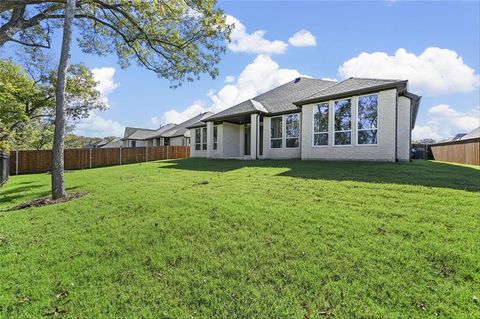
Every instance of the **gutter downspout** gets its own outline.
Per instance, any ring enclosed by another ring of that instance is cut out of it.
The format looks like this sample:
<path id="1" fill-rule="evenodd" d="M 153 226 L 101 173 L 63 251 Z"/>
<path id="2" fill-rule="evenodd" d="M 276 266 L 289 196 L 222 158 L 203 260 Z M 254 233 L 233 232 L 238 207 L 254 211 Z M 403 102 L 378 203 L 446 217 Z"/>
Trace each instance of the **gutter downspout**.
<path id="1" fill-rule="evenodd" d="M 398 143 L 397 131 L 398 125 L 398 95 L 399 93 L 397 89 L 396 97 L 395 114 L 395 162 L 398 162 L 398 151 L 397 153 Z"/>
<path id="2" fill-rule="evenodd" d="M 256 120 L 256 145 L 255 150 L 256 154 L 256 160 L 260 159 L 259 158 L 259 154 L 258 156 L 259 150 L 259 134 L 260 128 L 259 130 L 260 117 L 260 113 L 259 113 Z"/>

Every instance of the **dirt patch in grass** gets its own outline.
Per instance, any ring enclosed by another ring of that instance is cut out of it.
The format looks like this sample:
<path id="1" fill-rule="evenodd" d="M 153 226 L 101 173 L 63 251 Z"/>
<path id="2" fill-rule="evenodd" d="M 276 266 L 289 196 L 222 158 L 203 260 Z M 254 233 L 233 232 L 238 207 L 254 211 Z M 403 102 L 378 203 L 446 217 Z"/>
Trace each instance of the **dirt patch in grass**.
<path id="1" fill-rule="evenodd" d="M 82 197 L 87 194 L 85 193 L 87 192 L 78 192 L 74 193 L 68 194 L 65 197 L 58 199 L 55 200 L 51 198 L 42 198 L 33 200 L 13 207 L 7 210 L 10 211 L 19 210 L 34 207 L 39 207 L 49 205 L 66 202 Z"/>

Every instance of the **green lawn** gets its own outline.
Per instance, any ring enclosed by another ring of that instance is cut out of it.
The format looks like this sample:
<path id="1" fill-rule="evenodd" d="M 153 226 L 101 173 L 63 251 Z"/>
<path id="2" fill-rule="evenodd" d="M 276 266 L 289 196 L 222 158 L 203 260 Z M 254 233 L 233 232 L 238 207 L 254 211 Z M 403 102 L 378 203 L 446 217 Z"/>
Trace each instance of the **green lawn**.
<path id="1" fill-rule="evenodd" d="M 49 194 L 49 174 L 14 176 L 0 190 L 0 318 L 32 318 L 53 316 L 69 318 L 312 318 L 326 317 L 345 318 L 479 317 L 480 311 L 480 264 L 480 168 L 421 161 L 403 164 L 278 161 L 229 161 L 193 159 L 155 162 L 71 172 L 66 174 L 69 192 L 88 191 L 88 195 L 67 203 L 7 212 L 10 207 Z"/>

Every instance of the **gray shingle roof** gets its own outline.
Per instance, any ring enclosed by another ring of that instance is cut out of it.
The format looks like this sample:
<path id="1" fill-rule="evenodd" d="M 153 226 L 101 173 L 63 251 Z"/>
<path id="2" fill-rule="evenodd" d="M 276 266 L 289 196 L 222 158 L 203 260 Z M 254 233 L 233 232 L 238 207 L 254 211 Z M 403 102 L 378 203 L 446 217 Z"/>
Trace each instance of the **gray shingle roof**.
<path id="1" fill-rule="evenodd" d="M 461 138 L 461 140 L 465 140 L 475 138 L 479 138 L 480 136 L 480 127 L 477 127 L 477 128 L 467 134 Z"/>
<path id="2" fill-rule="evenodd" d="M 126 127 L 124 136 L 125 135 L 124 139 L 137 140 L 143 140 L 149 137 L 152 133 L 156 132 L 156 130 L 150 129 L 136 128 Z"/>
<path id="3" fill-rule="evenodd" d="M 162 126 L 149 136 L 146 138 L 155 138 L 163 136 L 162 134 L 167 131 L 171 129 L 177 125 L 173 123 L 169 123 L 163 126 Z"/>
<path id="4" fill-rule="evenodd" d="M 397 80 L 372 79 L 362 78 L 349 78 L 336 84 L 314 93 L 310 95 L 305 96 L 295 103 L 298 105 L 301 105 L 330 98 L 347 94 L 351 94 L 356 92 L 368 89 L 373 89 L 385 87 L 406 85 L 407 81 Z"/>
<path id="5" fill-rule="evenodd" d="M 198 115 L 188 120 L 177 125 L 170 130 L 167 131 L 162 134 L 162 136 L 167 137 L 184 136 L 189 137 L 189 129 L 190 125 L 200 122 L 214 113 L 210 112 L 206 112 Z"/>
<path id="6" fill-rule="evenodd" d="M 122 140 L 121 138 L 115 138 L 109 141 L 104 141 L 107 142 L 102 145 L 98 147 L 102 148 L 117 148 L 122 146 L 123 145 Z"/>
<path id="7" fill-rule="evenodd" d="M 306 78 L 302 77 L 286 83 L 271 90 L 222 111 L 208 118 L 208 121 L 224 118 L 241 114 L 251 113 L 260 111 L 266 113 L 279 113 L 298 110 L 300 108 L 293 103 L 306 96 L 307 96 L 336 84 L 337 82 Z"/>

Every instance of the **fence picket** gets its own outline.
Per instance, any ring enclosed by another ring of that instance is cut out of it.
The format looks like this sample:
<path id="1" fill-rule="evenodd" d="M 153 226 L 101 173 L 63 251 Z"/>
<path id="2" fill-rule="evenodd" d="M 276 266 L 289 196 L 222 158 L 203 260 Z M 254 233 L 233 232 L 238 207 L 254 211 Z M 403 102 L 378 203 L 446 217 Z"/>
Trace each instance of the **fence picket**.
<path id="1" fill-rule="evenodd" d="M 65 165 L 65 169 L 77 169 L 101 167 L 168 159 L 189 158 L 189 146 L 182 146 L 178 147 L 170 146 L 155 146 L 153 147 L 124 148 L 98 149 L 66 149 L 64 155 Z M 51 170 L 52 150 L 27 150 L 25 151 L 12 151 L 9 160 L 10 174 L 36 173 L 47 172 Z M 150 157 L 147 153 L 150 152 Z"/>

